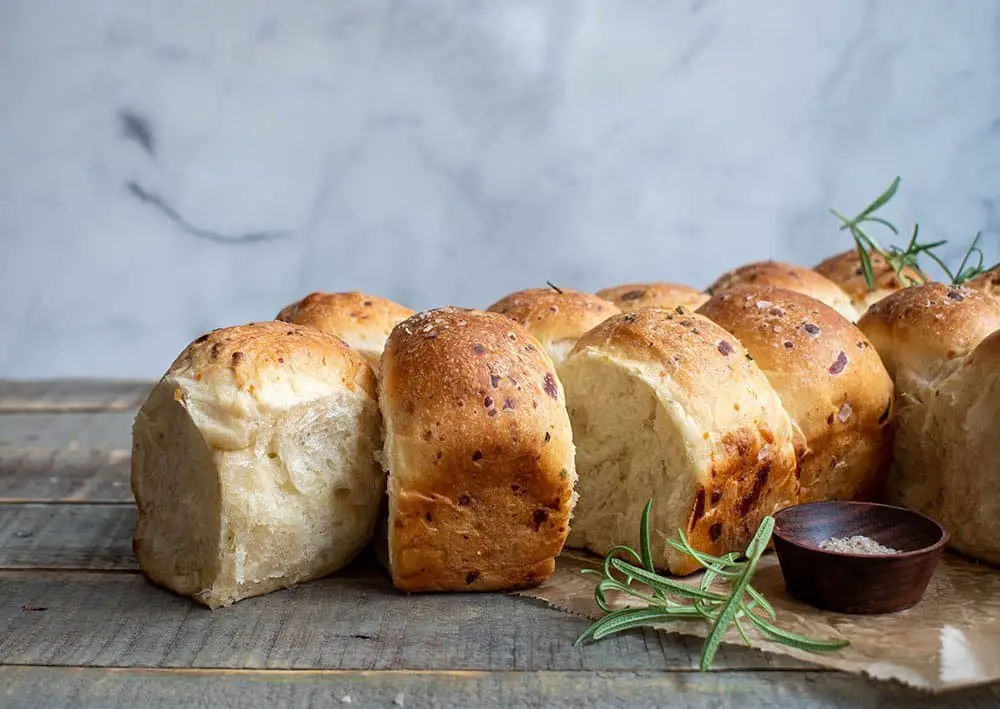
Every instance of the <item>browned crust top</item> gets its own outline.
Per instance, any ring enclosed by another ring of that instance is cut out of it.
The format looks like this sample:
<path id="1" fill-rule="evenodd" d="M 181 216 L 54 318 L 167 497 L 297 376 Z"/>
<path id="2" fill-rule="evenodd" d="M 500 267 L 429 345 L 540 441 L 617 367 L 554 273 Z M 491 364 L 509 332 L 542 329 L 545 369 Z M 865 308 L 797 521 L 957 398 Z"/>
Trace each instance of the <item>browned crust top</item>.
<path id="1" fill-rule="evenodd" d="M 371 369 L 362 357 L 338 338 L 313 328 L 278 321 L 264 321 L 216 329 L 197 338 L 174 360 L 167 374 L 184 372 L 198 380 L 216 376 L 232 376 L 236 385 L 242 388 L 257 384 L 275 372 L 294 372 L 316 373 L 328 378 L 339 377 L 345 386 L 352 390 L 359 386 L 374 398 L 375 394 L 375 378 Z"/>
<path id="2" fill-rule="evenodd" d="M 512 293 L 499 300 L 487 308 L 488 312 L 501 314 L 521 324 L 543 342 L 555 342 L 561 340 L 575 340 L 610 316 L 620 312 L 614 304 L 596 295 L 564 288 L 533 288 Z"/>

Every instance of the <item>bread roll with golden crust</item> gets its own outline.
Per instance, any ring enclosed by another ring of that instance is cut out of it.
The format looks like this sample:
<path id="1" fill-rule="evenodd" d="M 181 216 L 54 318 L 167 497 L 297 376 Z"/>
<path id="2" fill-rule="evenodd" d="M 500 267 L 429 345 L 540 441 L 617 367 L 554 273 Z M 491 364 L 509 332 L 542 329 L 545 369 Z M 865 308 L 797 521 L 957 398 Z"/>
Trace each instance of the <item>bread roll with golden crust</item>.
<path id="1" fill-rule="evenodd" d="M 989 334 L 1000 328 L 1000 305 L 982 293 L 966 288 L 933 283 L 903 289 L 874 304 L 859 321 L 859 326 L 875 347 L 895 384 L 897 420 L 893 463 L 889 478 L 887 493 L 890 501 L 907 506 L 935 517 L 939 515 L 942 495 L 949 482 L 944 478 L 943 456 L 952 443 L 943 431 L 929 425 L 928 408 L 937 395 L 939 384 L 961 366 L 963 359 Z"/>
<path id="2" fill-rule="evenodd" d="M 891 376 L 896 380 L 915 377 L 925 383 L 941 377 L 942 370 L 950 370 L 981 341 L 1000 326 L 1000 305 L 981 292 L 965 287 L 931 283 L 901 290 L 874 304 L 859 321 L 858 325 L 872 342 Z"/>
<path id="3" fill-rule="evenodd" d="M 580 336 L 620 310 L 614 304 L 596 295 L 568 289 L 536 288 L 519 291 L 506 296 L 489 307 L 486 312 L 499 313 L 522 325 L 540 341 L 557 367 L 561 364 Z"/>
<path id="4" fill-rule="evenodd" d="M 619 543 L 638 548 L 639 520 L 648 498 L 654 499 L 650 522 L 655 567 L 687 575 L 700 568 L 692 559 L 669 548 L 664 542 L 684 528 L 695 548 L 714 554 L 743 550 L 764 516 L 797 501 L 796 456 L 791 422 L 772 386 L 736 338 L 714 323 L 681 307 L 674 311 L 652 308 L 612 317 L 580 338 L 561 370 L 577 452 L 578 498 L 568 545 L 604 554 Z"/>
<path id="5" fill-rule="evenodd" d="M 849 296 L 834 282 L 810 269 L 787 263 L 772 261 L 764 261 L 745 265 L 730 271 L 720 277 L 706 291 L 711 294 L 723 293 L 743 285 L 770 286 L 791 290 L 811 297 L 829 306 L 851 322 L 856 322 L 858 315 Z"/>
<path id="6" fill-rule="evenodd" d="M 744 286 L 715 296 L 697 311 L 732 333 L 747 349 L 774 388 L 795 425 L 802 434 L 806 446 L 800 459 L 800 502 L 880 498 L 892 453 L 893 383 L 874 348 L 859 329 L 831 307 L 799 293 L 774 287 Z"/>
<path id="7" fill-rule="evenodd" d="M 694 310 L 708 299 L 709 295 L 689 286 L 672 283 L 655 282 L 653 283 L 635 283 L 622 285 L 597 291 L 597 295 L 613 303 L 623 312 L 630 312 L 649 307 L 657 307 L 671 309 L 681 306 Z"/>
<path id="8" fill-rule="evenodd" d="M 1000 417 L 1000 329 L 981 341 L 955 371 L 941 382 L 929 404 L 926 430 L 936 432 L 937 441 L 942 447 L 937 463 L 940 467 L 939 479 L 943 482 L 939 503 L 931 507 L 939 522 L 949 531 L 952 548 L 989 563 L 1000 565 L 1000 438 L 997 434 Z"/>
<path id="9" fill-rule="evenodd" d="M 420 313 L 399 324 L 390 335 L 383 357 L 380 401 L 385 423 L 384 464 L 389 472 L 388 547 L 391 575 L 396 588 L 405 591 L 477 591 L 506 590 L 535 586 L 550 576 L 565 539 L 574 503 L 574 448 L 562 389 L 552 362 L 536 338 L 515 322 L 497 314 L 450 307 Z"/>
<path id="10" fill-rule="evenodd" d="M 143 404 L 134 421 L 131 483 L 138 509 L 138 525 L 133 544 L 141 569 L 152 582 L 213 608 L 329 574 L 350 562 L 369 541 L 384 488 L 384 475 L 373 459 L 381 439 L 374 375 L 362 357 L 338 339 L 314 329 L 279 322 L 263 322 L 217 330 L 198 338 L 176 359 Z"/>
<path id="11" fill-rule="evenodd" d="M 869 288 L 864 275 L 860 257 L 856 249 L 852 249 L 827 258 L 817 265 L 814 270 L 840 286 L 849 296 L 857 312 L 861 315 L 872 305 L 888 295 L 911 285 L 918 285 L 929 281 L 926 275 L 917 269 L 909 266 L 903 268 L 899 276 L 880 254 L 870 254 L 875 280 L 875 289 Z"/>
<path id="12" fill-rule="evenodd" d="M 991 269 L 968 281 L 965 285 L 971 289 L 980 291 L 991 297 L 1000 304 L 1000 264 Z"/>
<path id="13" fill-rule="evenodd" d="M 363 355 L 376 372 L 385 342 L 394 326 L 414 314 L 410 309 L 387 299 L 355 291 L 331 293 L 315 292 L 284 308 L 276 315 L 276 320 L 314 327 L 338 337 L 351 347 Z"/>

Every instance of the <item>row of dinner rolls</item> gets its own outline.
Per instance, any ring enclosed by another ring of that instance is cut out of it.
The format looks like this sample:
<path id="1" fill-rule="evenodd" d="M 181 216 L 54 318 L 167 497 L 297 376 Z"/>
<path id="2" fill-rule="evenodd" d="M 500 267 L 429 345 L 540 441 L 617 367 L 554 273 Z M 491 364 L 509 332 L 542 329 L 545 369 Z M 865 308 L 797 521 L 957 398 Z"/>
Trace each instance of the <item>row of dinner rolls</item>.
<path id="1" fill-rule="evenodd" d="M 590 294 L 554 287 L 512 293 L 483 311 L 450 307 L 418 313 L 385 299 L 360 293 L 315 293 L 280 310 L 275 320 L 216 330 L 193 341 L 164 374 L 136 416 L 133 434 L 132 485 L 140 515 L 134 543 L 141 567 L 151 581 L 213 607 L 324 576 L 348 564 L 374 537 L 383 541 L 393 583 L 403 591 L 494 590 L 533 586 L 548 577 L 564 544 L 604 553 L 618 543 L 637 544 L 638 513 L 652 495 L 658 567 L 681 575 L 695 566 L 660 542 L 682 528 L 697 547 L 716 554 L 743 548 L 763 516 L 796 501 L 878 497 L 891 466 L 894 484 L 908 475 L 909 439 L 895 429 L 914 418 L 893 391 L 909 392 L 911 378 L 900 379 L 898 363 L 912 356 L 854 324 L 865 303 L 811 270 L 764 261 L 726 274 L 705 291 L 672 284 L 630 284 Z M 980 373 L 989 367 L 982 352 L 968 370 Z M 953 356 L 969 354 L 975 334 Z M 886 280 L 885 293 L 907 292 Z M 981 294 L 969 302 L 993 302 Z"/>

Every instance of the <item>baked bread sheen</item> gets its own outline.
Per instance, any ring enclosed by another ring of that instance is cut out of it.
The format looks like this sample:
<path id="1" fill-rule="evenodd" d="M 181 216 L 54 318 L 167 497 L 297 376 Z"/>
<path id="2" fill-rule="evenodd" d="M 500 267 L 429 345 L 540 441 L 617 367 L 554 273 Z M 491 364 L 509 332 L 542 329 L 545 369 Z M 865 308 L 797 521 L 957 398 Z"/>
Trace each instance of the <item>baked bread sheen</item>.
<path id="1" fill-rule="evenodd" d="M 873 271 L 875 287 L 869 288 L 864 273 L 860 257 L 856 249 L 852 249 L 827 258 L 817 265 L 814 270 L 840 286 L 849 296 L 857 312 L 861 315 L 873 304 L 894 292 L 913 285 L 923 284 L 930 279 L 915 267 L 905 266 L 898 275 L 891 265 L 879 254 L 870 254 Z"/>
<path id="2" fill-rule="evenodd" d="M 991 269 L 968 281 L 965 285 L 971 289 L 980 291 L 992 297 L 995 301 L 1000 302 L 1000 264 Z"/>
<path id="3" fill-rule="evenodd" d="M 798 500 L 797 466 L 792 424 L 771 384 L 735 337 L 708 319 L 682 308 L 671 311 L 652 308 L 610 318 L 580 338 L 561 370 L 577 450 L 578 498 L 568 545 L 604 554 L 622 543 L 637 549 L 640 515 L 648 499 L 652 498 L 651 527 L 655 567 L 686 575 L 699 567 L 691 558 L 668 547 L 664 542 L 684 528 L 695 548 L 714 554 L 743 550 L 764 516 Z"/>
<path id="4" fill-rule="evenodd" d="M 487 311 L 504 315 L 523 326 L 540 341 L 558 368 L 578 339 L 585 333 L 609 317 L 620 312 L 614 304 L 596 295 L 568 289 L 538 288 L 519 291 L 506 296 L 489 307 Z"/>
<path id="5" fill-rule="evenodd" d="M 800 502 L 861 499 L 869 500 L 881 497 L 891 458 L 894 392 L 891 379 L 870 341 L 859 329 L 831 307 L 800 293 L 773 287 L 745 286 L 716 295 L 698 310 L 738 338 L 767 377 L 806 443 L 800 458 Z"/>
<path id="6" fill-rule="evenodd" d="M 387 299 L 355 291 L 334 293 L 314 292 L 282 309 L 276 316 L 276 320 L 311 326 L 338 337 L 351 347 L 363 355 L 376 372 L 385 342 L 394 326 L 414 313 L 411 309 Z"/>
<path id="7" fill-rule="evenodd" d="M 689 286 L 674 283 L 655 282 L 651 283 L 632 283 L 599 290 L 596 295 L 612 302 L 623 312 L 631 312 L 649 307 L 657 307 L 671 309 L 681 306 L 694 310 L 708 299 L 709 295 Z"/>
<path id="8" fill-rule="evenodd" d="M 713 295 L 725 292 L 742 285 L 771 286 L 782 288 L 804 294 L 827 305 L 852 322 L 857 320 L 858 314 L 846 292 L 834 282 L 813 270 L 788 263 L 772 261 L 763 261 L 745 265 L 729 271 L 718 279 L 706 290 Z"/>
<path id="9" fill-rule="evenodd" d="M 131 482 L 139 513 L 133 545 L 142 571 L 155 583 L 213 608 L 324 576 L 346 565 L 370 540 L 386 478 L 373 459 L 381 438 L 374 375 L 364 359 L 336 338 L 311 328 L 276 322 L 263 322 L 217 330 L 198 338 L 179 355 L 145 401 L 134 421 Z"/>
<path id="10" fill-rule="evenodd" d="M 563 391 L 552 362 L 537 339 L 515 322 L 497 314 L 450 307 L 420 313 L 399 324 L 390 335 L 383 357 L 380 401 L 385 425 L 383 463 L 388 471 L 388 555 L 393 584 L 402 591 L 475 591 L 506 590 L 534 586 L 549 577 L 565 540 L 574 503 L 575 464 L 573 444 Z"/>
<path id="11" fill-rule="evenodd" d="M 939 521 L 949 531 L 952 547 L 963 553 L 1000 566 L 1000 439 L 997 428 L 1000 417 L 1000 329 L 979 343 L 956 370 L 941 382 L 929 404 L 926 430 L 936 432 L 940 443 L 944 445 L 937 460 L 943 485 L 939 499 L 932 509 Z"/>
<path id="12" fill-rule="evenodd" d="M 897 419 L 893 463 L 888 484 L 888 497 L 891 502 L 902 504 L 934 517 L 940 516 L 942 496 L 949 485 L 942 458 L 956 443 L 946 429 L 931 426 L 928 417 L 929 407 L 939 395 L 939 385 L 962 366 L 964 358 L 984 339 L 1000 327 L 1000 305 L 982 293 L 968 288 L 932 283 L 899 290 L 874 304 L 859 321 L 859 326 L 875 347 L 895 384 Z"/>

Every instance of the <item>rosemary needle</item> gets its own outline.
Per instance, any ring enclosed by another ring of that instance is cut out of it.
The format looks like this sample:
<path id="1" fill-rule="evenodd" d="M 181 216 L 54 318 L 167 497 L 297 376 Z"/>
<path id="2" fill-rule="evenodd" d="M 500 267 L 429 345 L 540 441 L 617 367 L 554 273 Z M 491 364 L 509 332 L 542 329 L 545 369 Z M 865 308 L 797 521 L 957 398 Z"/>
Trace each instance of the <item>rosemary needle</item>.
<path id="1" fill-rule="evenodd" d="M 626 545 L 617 546 L 607 553 L 602 570 L 586 569 L 583 573 L 604 577 L 595 586 L 595 601 L 605 615 L 590 625 L 576 640 L 577 644 L 589 639 L 595 641 L 623 631 L 678 619 L 699 620 L 713 624 L 704 645 L 699 667 L 703 672 L 709 669 L 729 627 L 733 624 L 748 647 L 752 643 L 742 620 L 747 619 L 765 637 L 775 642 L 811 652 L 831 651 L 843 648 L 849 643 L 845 640 L 818 640 L 784 630 L 774 625 L 775 611 L 765 597 L 751 585 L 756 566 L 767 547 L 773 531 L 773 517 L 765 517 L 744 553 L 732 552 L 717 557 L 694 549 L 682 530 L 678 530 L 678 539 L 666 542 L 673 549 L 689 555 L 706 569 L 700 583 L 696 586 L 659 575 L 654 566 L 649 527 L 652 499 L 644 507 L 640 523 L 640 548 L 638 552 Z M 609 591 L 619 593 L 642 603 L 641 607 L 628 606 L 616 609 L 606 595 Z M 724 579 L 732 585 L 729 594 L 724 594 L 711 589 L 716 579 Z M 649 591 L 638 591 L 640 585 Z"/>

